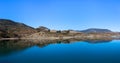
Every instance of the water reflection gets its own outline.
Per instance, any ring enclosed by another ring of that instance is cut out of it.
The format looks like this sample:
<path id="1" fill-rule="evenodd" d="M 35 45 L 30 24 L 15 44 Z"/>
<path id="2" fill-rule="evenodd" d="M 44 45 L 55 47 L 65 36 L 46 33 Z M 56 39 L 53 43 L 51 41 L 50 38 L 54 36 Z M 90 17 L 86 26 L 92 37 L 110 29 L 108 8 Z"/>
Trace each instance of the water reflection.
<path id="1" fill-rule="evenodd" d="M 15 52 L 19 52 L 24 50 L 33 46 L 37 46 L 41 48 L 49 45 L 50 44 L 57 44 L 55 43 L 59 44 L 64 43 L 65 44 L 69 44 L 77 41 L 79 40 L 72 39 L 70 40 L 53 40 L 55 41 L 51 40 L 41 40 L 43 41 L 35 40 L 6 40 L 0 41 L 0 56 L 8 55 L 14 53 Z M 113 40 L 84 40 L 86 41 L 81 40 L 82 42 L 95 43 L 100 43 L 105 42 L 103 43 L 107 42 L 105 43 L 110 42 Z"/>
<path id="2" fill-rule="evenodd" d="M 43 41 L 37 40 L 8 40 L 0 41 L 0 61 L 7 61 L 13 63 L 77 63 L 75 62 L 81 63 L 86 62 L 91 63 L 95 62 L 97 63 L 101 61 L 101 63 L 103 63 L 103 61 L 109 61 L 109 62 L 114 61 L 119 60 L 120 56 L 120 41 L 113 40 L 81 40 L 71 39 L 69 40 L 53 40 L 55 41 L 49 40 L 41 40 Z"/>
<path id="3" fill-rule="evenodd" d="M 30 47 L 34 45 L 33 44 L 29 42 L 28 43 L 26 42 L 27 43 L 16 40 L 3 40 L 5 41 L 0 41 L 0 56 L 8 55 L 14 52 L 18 52 L 25 49 Z"/>
<path id="4" fill-rule="evenodd" d="M 105 43 L 112 42 L 112 40 L 86 40 L 83 42 L 93 43 L 91 44 L 101 43 Z"/>

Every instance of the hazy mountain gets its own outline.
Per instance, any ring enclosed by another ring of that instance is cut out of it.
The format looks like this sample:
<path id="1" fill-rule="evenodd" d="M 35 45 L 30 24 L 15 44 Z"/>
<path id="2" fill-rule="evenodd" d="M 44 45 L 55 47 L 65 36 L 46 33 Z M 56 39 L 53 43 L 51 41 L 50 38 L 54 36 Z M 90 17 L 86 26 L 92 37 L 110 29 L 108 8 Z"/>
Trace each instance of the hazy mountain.
<path id="1" fill-rule="evenodd" d="M 104 33 L 113 32 L 111 30 L 105 29 L 92 28 L 88 29 L 80 31 L 80 32 L 87 33 Z"/>
<path id="2" fill-rule="evenodd" d="M 31 34 L 36 32 L 37 31 L 33 28 L 22 23 L 15 22 L 11 20 L 5 19 L 0 19 L 0 36 L 2 37 L 6 37 L 4 38 L 9 37 L 20 37 Z"/>

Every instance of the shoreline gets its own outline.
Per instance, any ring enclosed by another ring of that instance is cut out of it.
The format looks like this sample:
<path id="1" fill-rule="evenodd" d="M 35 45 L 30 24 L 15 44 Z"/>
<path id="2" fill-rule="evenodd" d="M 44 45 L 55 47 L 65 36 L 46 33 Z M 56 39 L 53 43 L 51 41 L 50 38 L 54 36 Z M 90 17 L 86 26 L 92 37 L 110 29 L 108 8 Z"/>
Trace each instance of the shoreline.
<path id="1" fill-rule="evenodd" d="M 119 40 L 117 38 L 105 37 L 98 37 L 100 38 L 96 37 L 98 38 L 94 37 L 90 38 L 91 37 L 76 37 L 70 36 L 68 37 L 43 37 L 39 38 L 41 37 L 37 38 L 0 38 L 0 40 L 69 40 L 73 39 L 80 40 L 111 40 L 116 39 Z"/>
<path id="2" fill-rule="evenodd" d="M 19 40 L 21 38 L 0 38 L 0 40 Z"/>

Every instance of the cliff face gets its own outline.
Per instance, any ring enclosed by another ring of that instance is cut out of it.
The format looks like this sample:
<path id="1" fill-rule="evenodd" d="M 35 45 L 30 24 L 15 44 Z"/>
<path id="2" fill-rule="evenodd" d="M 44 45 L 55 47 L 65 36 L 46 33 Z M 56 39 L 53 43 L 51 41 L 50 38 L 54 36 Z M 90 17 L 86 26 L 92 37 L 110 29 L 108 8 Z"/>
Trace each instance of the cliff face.
<path id="1" fill-rule="evenodd" d="M 35 30 L 35 29 L 22 23 L 15 22 L 11 20 L 5 19 L 0 19 L 0 37 L 6 38 L 13 37 L 21 37 L 27 35 L 32 34 L 38 31 Z"/>

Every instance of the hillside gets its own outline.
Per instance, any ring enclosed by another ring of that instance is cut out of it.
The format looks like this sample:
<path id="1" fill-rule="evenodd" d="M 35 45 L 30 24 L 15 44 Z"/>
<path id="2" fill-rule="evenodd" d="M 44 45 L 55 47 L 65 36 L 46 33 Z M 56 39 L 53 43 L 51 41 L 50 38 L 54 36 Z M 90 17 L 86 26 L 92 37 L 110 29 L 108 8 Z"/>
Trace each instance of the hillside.
<path id="1" fill-rule="evenodd" d="M 23 36 L 31 34 L 37 32 L 35 29 L 22 23 L 19 23 L 11 20 L 5 19 L 0 19 L 0 37 L 4 38 L 15 37 L 23 37 Z"/>

